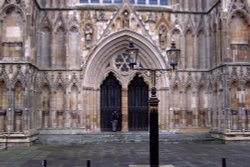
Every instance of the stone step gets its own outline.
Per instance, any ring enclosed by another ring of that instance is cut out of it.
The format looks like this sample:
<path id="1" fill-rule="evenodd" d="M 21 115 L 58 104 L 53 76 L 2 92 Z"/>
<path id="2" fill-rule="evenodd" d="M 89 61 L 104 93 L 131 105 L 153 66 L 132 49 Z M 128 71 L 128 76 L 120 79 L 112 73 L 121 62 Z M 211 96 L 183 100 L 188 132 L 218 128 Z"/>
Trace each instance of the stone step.
<path id="1" fill-rule="evenodd" d="M 61 144 L 80 144 L 91 143 L 118 142 L 123 142 L 127 143 L 132 142 L 149 142 L 149 133 L 147 132 L 100 132 L 98 133 L 92 133 L 70 134 L 51 134 L 53 133 L 47 134 L 39 134 L 38 138 L 37 143 L 48 144 L 60 143 Z M 159 136 L 159 142 L 179 143 L 198 142 L 214 142 L 214 140 L 210 135 L 209 133 L 160 133 Z"/>

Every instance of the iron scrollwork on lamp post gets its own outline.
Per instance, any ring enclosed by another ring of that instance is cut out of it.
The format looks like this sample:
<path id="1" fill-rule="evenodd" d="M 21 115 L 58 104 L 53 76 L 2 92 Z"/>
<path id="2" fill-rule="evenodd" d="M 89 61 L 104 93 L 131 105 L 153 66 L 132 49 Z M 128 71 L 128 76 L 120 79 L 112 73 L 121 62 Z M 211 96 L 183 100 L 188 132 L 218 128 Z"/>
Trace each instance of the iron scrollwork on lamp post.
<path id="1" fill-rule="evenodd" d="M 158 105 L 159 101 L 156 95 L 156 83 L 157 73 L 161 73 L 165 71 L 174 71 L 176 66 L 177 66 L 180 55 L 181 50 L 176 48 L 175 43 L 176 42 L 172 41 L 171 46 L 166 52 L 167 54 L 169 65 L 173 68 L 159 69 L 138 68 L 134 68 L 137 64 L 139 49 L 135 47 L 133 42 L 131 40 L 128 49 L 127 47 L 127 52 L 129 59 L 129 63 L 132 70 L 142 71 L 150 73 L 151 81 L 152 82 L 151 95 L 148 102 L 150 117 L 150 166 L 153 167 L 158 167 L 159 165 L 159 136 L 158 115 Z"/>

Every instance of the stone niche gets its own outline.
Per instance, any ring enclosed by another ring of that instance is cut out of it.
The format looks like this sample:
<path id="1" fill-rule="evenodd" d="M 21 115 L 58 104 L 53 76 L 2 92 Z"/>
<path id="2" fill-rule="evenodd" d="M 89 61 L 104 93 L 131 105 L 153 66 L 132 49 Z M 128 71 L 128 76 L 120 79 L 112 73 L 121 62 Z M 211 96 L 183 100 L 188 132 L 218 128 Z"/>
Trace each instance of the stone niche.
<path id="1" fill-rule="evenodd" d="M 21 58 L 23 54 L 23 35 L 24 21 L 24 17 L 21 8 L 12 6 L 5 9 L 4 10 L 4 16 L 2 20 L 1 21 L 2 40 L 1 46 L 2 44 L 2 55 L 1 57 L 8 60 L 17 60 Z"/>

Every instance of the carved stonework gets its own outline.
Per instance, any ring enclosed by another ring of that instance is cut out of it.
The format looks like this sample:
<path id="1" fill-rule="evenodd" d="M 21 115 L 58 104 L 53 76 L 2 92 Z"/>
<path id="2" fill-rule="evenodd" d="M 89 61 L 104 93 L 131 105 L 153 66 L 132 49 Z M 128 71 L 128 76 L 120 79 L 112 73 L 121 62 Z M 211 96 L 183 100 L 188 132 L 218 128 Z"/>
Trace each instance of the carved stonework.
<path id="1" fill-rule="evenodd" d="M 94 30 L 91 24 L 87 24 L 84 31 L 85 39 L 85 44 L 86 48 L 90 48 L 92 43 Z"/>

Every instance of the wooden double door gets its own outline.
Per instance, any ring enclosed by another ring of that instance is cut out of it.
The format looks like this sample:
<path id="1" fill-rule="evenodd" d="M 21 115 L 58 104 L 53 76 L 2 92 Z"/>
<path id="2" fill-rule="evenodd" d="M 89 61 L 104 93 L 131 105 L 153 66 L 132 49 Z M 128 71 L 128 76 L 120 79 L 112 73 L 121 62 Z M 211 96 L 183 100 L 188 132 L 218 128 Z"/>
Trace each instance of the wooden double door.
<path id="1" fill-rule="evenodd" d="M 128 118 L 124 120 L 128 120 L 128 131 L 148 131 L 148 85 L 144 82 L 143 78 L 142 78 L 137 75 L 131 82 L 128 87 L 128 103 L 124 103 L 128 105 Z M 100 113 L 101 118 L 100 123 L 101 121 L 101 131 L 111 131 L 112 129 L 111 118 L 113 110 L 117 110 L 120 116 L 120 120 L 118 122 L 118 130 L 122 129 L 121 123 L 123 118 L 122 117 L 122 109 L 121 111 L 122 99 L 121 93 L 122 89 L 119 82 L 111 72 L 104 81 L 101 87 L 101 115 Z"/>

